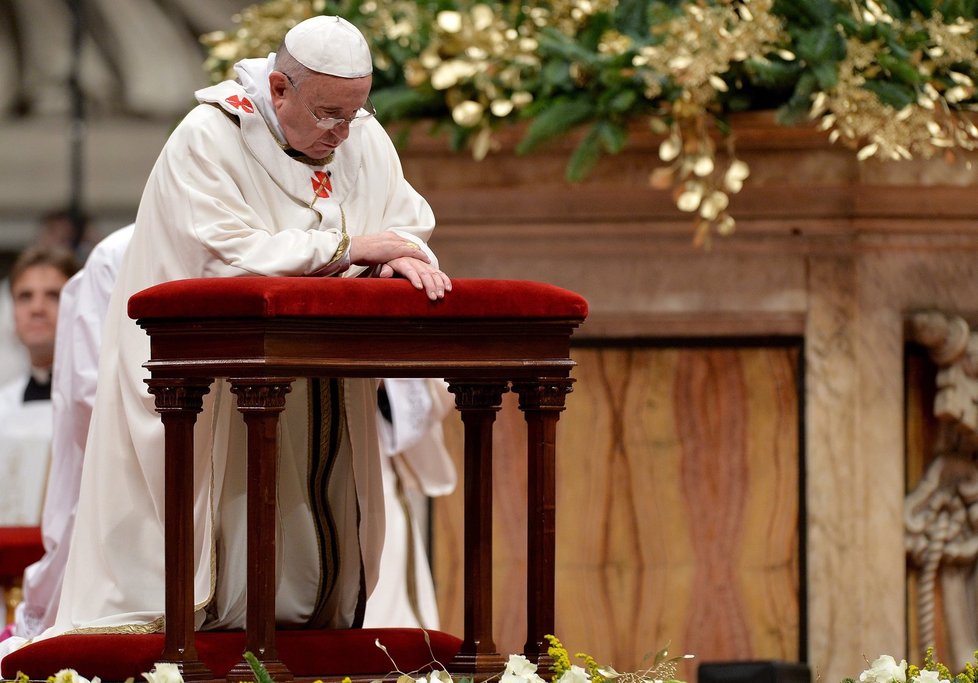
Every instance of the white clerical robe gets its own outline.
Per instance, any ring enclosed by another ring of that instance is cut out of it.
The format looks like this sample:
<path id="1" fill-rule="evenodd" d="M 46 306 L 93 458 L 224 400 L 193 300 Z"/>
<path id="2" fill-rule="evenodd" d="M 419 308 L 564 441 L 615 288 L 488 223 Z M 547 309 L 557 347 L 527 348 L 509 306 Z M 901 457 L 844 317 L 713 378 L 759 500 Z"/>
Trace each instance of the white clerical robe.
<path id="1" fill-rule="evenodd" d="M 36 400 L 25 402 L 23 398 L 30 376 L 25 376 L 9 382 L 0 387 L 0 499 L 0 526 L 37 526 L 40 522 L 43 497 L 49 462 L 52 428 L 52 409 L 50 400 Z"/>
<path id="2" fill-rule="evenodd" d="M 52 424 L 51 400 L 23 400 L 29 377 L 24 376 L 0 386 L 0 526 L 37 526 L 40 522 L 45 480 L 47 475 L 50 455 Z M 0 606 L 0 624 L 7 621 L 6 604 Z"/>
<path id="3" fill-rule="evenodd" d="M 44 636 L 71 631 L 160 631 L 164 601 L 163 491 L 163 429 L 145 384 L 149 339 L 125 314 L 129 296 L 151 285 L 181 278 L 242 275 L 301 276 L 324 274 L 335 269 L 349 237 L 392 230 L 423 246 L 435 224 L 429 206 L 404 180 L 396 153 L 383 128 L 373 119 L 353 129 L 328 166 L 310 166 L 285 154 L 245 87 L 230 81 L 197 92 L 200 103 L 173 132 L 152 172 L 141 201 L 134 233 L 109 305 L 99 366 L 98 389 L 84 461 L 78 510 L 56 624 Z M 278 577 L 277 618 L 282 623 L 336 627 L 356 624 L 375 579 L 383 536 L 383 501 L 377 444 L 375 383 L 369 380 L 299 381 L 294 384 L 280 421 L 279 515 L 275 563 Z M 198 625 L 208 628 L 243 626 L 245 610 L 245 429 L 225 382 L 214 382 L 196 422 L 194 489 L 195 541 L 194 599 Z M 319 425 L 334 429 L 335 440 L 319 433 Z M 351 267 L 343 276 L 362 275 L 363 268 Z"/>
<path id="4" fill-rule="evenodd" d="M 434 586 L 422 527 L 426 525 L 428 496 L 448 495 L 454 490 L 456 482 L 455 468 L 444 442 L 442 421 L 454 404 L 446 383 L 436 379 L 384 379 L 384 385 L 389 401 L 391 420 L 378 419 L 386 506 L 386 531 L 378 582 L 367 603 L 364 627 L 419 627 L 435 629 L 440 626 Z"/>
<path id="5" fill-rule="evenodd" d="M 25 570 L 23 582 L 23 601 L 18 605 L 11 641 L 0 642 L 0 656 L 52 626 L 56 615 L 79 495 L 79 484 L 90 420 L 96 392 L 98 358 L 105 312 L 121 261 L 133 231 L 131 225 L 111 233 L 93 248 L 84 267 L 64 284 L 60 295 L 52 386 L 53 434 L 51 438 L 51 459 L 42 518 L 42 527 L 45 555 Z"/>

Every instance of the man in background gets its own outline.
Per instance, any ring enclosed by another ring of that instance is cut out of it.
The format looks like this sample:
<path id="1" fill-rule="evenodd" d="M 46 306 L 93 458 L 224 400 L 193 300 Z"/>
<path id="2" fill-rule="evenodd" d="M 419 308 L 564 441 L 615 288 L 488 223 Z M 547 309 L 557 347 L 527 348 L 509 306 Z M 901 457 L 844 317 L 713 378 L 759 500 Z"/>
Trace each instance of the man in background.
<path id="1" fill-rule="evenodd" d="M 46 248 L 58 248 L 65 249 L 74 253 L 79 262 L 84 261 L 89 247 L 90 232 L 88 216 L 82 212 L 74 212 L 68 209 L 58 209 L 44 214 L 40 219 L 37 231 L 30 246 L 40 245 Z M 13 302 L 10 290 L 10 277 L 5 277 L 0 283 L 0 386 L 25 375 L 29 367 L 29 360 L 27 351 L 17 339 L 14 329 Z"/>
<path id="2" fill-rule="evenodd" d="M 62 333 L 56 338 L 52 384 L 51 407 L 53 427 L 50 470 L 47 481 L 42 519 L 42 537 L 45 555 L 25 570 L 23 582 L 23 601 L 18 605 L 9 640 L 0 643 L 0 658 L 54 624 L 78 499 L 84 452 L 96 389 L 98 359 L 103 322 L 118 268 L 133 231 L 131 224 L 109 235 L 92 250 L 84 268 L 71 277 L 62 289 L 57 324 Z"/>
<path id="3" fill-rule="evenodd" d="M 78 265 L 72 253 L 64 248 L 37 245 L 24 251 L 15 262 L 9 279 L 13 305 L 14 330 L 17 339 L 28 351 L 30 369 L 0 387 L 0 479 L 3 489 L 0 499 L 0 526 L 35 526 L 39 524 L 52 435 L 51 382 L 60 293 L 67 280 L 77 271 Z"/>

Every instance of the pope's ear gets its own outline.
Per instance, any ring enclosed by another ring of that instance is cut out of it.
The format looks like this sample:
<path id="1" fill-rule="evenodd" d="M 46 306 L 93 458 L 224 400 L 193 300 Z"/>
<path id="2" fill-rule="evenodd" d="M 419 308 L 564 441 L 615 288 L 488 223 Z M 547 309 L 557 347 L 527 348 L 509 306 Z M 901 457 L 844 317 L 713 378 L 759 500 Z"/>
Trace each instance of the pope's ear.
<path id="1" fill-rule="evenodd" d="M 268 75 L 270 92 L 274 104 L 284 97 L 285 91 L 289 86 L 287 78 L 283 73 L 277 71 L 273 71 Z"/>

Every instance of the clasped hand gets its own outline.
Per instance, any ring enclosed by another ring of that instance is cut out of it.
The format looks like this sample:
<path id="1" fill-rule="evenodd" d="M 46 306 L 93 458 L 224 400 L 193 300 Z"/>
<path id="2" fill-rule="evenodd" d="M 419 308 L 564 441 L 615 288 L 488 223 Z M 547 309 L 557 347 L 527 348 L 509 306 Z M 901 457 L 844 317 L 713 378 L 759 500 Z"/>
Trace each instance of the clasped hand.
<path id="1" fill-rule="evenodd" d="M 389 278 L 397 274 L 407 279 L 416 289 L 424 290 L 429 299 L 436 300 L 444 297 L 446 292 L 452 289 L 451 280 L 445 273 L 431 265 L 428 255 L 414 242 L 406 239 L 391 231 L 385 231 L 380 234 L 351 237 L 350 254 L 351 263 L 358 265 L 381 265 L 379 276 Z"/>

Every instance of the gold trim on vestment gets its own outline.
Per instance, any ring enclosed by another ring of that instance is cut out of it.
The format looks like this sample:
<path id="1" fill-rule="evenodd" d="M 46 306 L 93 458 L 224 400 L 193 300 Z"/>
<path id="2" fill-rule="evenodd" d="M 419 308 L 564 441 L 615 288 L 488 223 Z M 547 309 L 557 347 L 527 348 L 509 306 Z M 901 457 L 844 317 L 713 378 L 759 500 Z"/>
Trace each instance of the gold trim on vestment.
<path id="1" fill-rule="evenodd" d="M 345 256 L 350 247 L 351 241 L 347 231 L 347 224 L 345 212 L 341 204 L 340 206 L 341 220 L 341 226 L 342 234 L 340 242 L 333 256 L 326 265 L 328 266 L 341 259 Z"/>
<path id="2" fill-rule="evenodd" d="M 112 627 L 84 627 L 68 631 L 62 635 L 85 634 L 147 634 L 165 631 L 165 616 L 161 616 L 147 624 L 129 624 Z"/>

